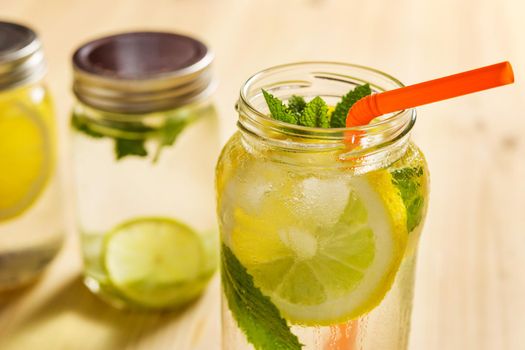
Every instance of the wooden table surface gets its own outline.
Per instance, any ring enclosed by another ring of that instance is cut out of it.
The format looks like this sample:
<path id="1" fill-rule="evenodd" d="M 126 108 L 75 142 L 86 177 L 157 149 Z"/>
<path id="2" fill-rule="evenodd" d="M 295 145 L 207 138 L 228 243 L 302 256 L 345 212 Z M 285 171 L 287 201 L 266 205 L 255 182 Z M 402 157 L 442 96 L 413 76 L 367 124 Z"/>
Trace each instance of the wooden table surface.
<path id="1" fill-rule="evenodd" d="M 302 60 L 332 60 L 364 64 L 391 73 L 407 84 L 509 59 L 514 65 L 517 83 L 511 86 L 421 108 L 413 137 L 427 155 L 432 177 L 431 204 L 420 248 L 410 349 L 507 350 L 525 349 L 525 164 L 524 66 L 525 58 L 525 3 L 520 0 L 439 0 L 431 1 L 409 0 L 385 1 L 329 0 L 89 0 L 0 0 L 0 18 L 28 23 L 39 32 L 44 43 L 50 67 L 47 80 L 55 97 L 62 140 L 61 156 L 65 190 L 70 194 L 71 180 L 67 171 L 67 118 L 72 103 L 70 55 L 76 46 L 91 38 L 124 30 L 159 29 L 192 34 L 205 40 L 216 53 L 215 71 L 221 82 L 215 99 L 221 113 L 224 140 L 234 131 L 236 116 L 233 108 L 241 83 L 252 73 L 271 65 Z M 64 248 L 45 276 L 33 287 L 0 297 L 0 350 L 109 349 L 220 349 L 219 285 L 217 276 L 205 296 L 195 305 L 181 314 L 145 314 L 123 313 L 106 306 L 83 287 L 80 276 L 81 264 L 77 237 L 71 224 L 73 212 L 67 204 L 68 237 Z"/>

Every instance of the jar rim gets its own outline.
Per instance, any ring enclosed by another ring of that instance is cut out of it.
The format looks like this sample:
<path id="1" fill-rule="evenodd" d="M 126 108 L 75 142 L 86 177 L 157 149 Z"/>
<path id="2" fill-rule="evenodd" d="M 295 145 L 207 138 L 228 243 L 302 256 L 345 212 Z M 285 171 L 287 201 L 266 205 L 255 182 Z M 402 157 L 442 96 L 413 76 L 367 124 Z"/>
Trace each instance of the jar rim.
<path id="1" fill-rule="evenodd" d="M 240 90 L 239 103 L 236 109 L 246 108 L 251 115 L 263 119 L 268 123 L 273 124 L 277 127 L 284 127 L 289 130 L 293 130 L 300 134 L 303 133 L 318 134 L 322 138 L 328 134 L 343 134 L 350 131 L 364 132 L 371 131 L 372 129 L 386 125 L 400 119 L 404 116 L 409 115 L 415 120 L 416 113 L 414 108 L 404 110 L 387 115 L 386 117 L 374 119 L 370 124 L 360 126 L 331 128 L 311 127 L 291 124 L 270 118 L 267 114 L 262 112 L 251 103 L 249 96 L 251 86 L 265 76 L 289 69 L 314 67 L 322 65 L 333 68 L 348 69 L 359 69 L 382 77 L 400 88 L 406 86 L 400 81 L 394 77 L 377 69 L 362 65 L 332 61 L 302 61 L 273 66 L 262 70 L 254 74 L 245 81 Z M 370 84 L 381 90 L 376 84 Z"/>
<path id="2" fill-rule="evenodd" d="M 411 131 L 416 119 L 416 109 L 410 109 L 377 117 L 369 124 L 362 126 L 335 128 L 308 127 L 286 123 L 272 118 L 268 114 L 268 107 L 262 93 L 262 88 L 285 101 L 294 95 L 310 98 L 318 96 L 324 98 L 328 105 L 335 105 L 345 93 L 359 85 L 369 83 L 374 93 L 398 88 L 404 86 L 400 81 L 381 71 L 360 65 L 326 61 L 307 61 L 281 65 L 262 70 L 250 77 L 241 88 L 237 109 L 239 113 L 238 126 L 246 146 L 255 151 L 264 149 L 279 151 L 271 154 L 279 154 L 279 161 L 294 164 L 310 164 L 320 157 L 330 161 L 336 159 L 341 162 L 334 163 L 352 170 L 356 174 L 366 172 L 383 166 L 400 158 L 407 149 Z M 359 135 L 349 143 L 348 134 Z"/>

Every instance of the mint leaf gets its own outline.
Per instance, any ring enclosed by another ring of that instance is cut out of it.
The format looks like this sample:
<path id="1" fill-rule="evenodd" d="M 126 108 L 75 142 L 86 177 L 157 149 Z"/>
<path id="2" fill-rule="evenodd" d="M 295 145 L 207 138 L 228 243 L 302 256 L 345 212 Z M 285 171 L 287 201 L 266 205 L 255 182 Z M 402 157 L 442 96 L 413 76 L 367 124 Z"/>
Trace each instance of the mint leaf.
<path id="1" fill-rule="evenodd" d="M 178 137 L 184 129 L 188 122 L 188 118 L 168 118 L 164 126 L 160 131 L 160 141 L 159 146 L 154 157 L 153 162 L 155 162 L 159 159 L 162 148 L 166 146 L 172 146 L 175 142 Z"/>
<path id="2" fill-rule="evenodd" d="M 346 127 L 346 118 L 349 110 L 355 102 L 372 93 L 369 83 L 356 87 L 343 96 L 341 101 L 335 107 L 332 114 L 330 113 L 325 101 L 319 96 L 316 97 L 307 104 L 302 97 L 294 95 L 288 100 L 288 107 L 278 98 L 269 93 L 263 89 L 262 92 L 268 106 L 272 118 L 278 120 L 292 124 L 310 127 L 333 128 Z"/>
<path id="3" fill-rule="evenodd" d="M 143 157 L 148 155 L 147 151 L 145 148 L 143 139 L 133 140 L 117 138 L 115 140 L 115 148 L 116 158 L 119 160 L 126 156 L 139 156 Z"/>
<path id="4" fill-rule="evenodd" d="M 222 246 L 222 282 L 224 293 L 228 302 L 228 306 L 233 316 L 239 327 L 256 350 L 298 350 L 302 349 L 302 344 L 300 344 L 298 339 L 290 330 L 286 322 L 281 316 L 278 310 L 268 297 L 262 294 L 260 290 L 254 285 L 253 279 L 233 253 L 224 243 Z"/>
<path id="5" fill-rule="evenodd" d="M 330 109 L 328 109 L 326 114 L 319 116 L 318 123 L 318 125 L 316 126 L 323 128 L 330 128 L 330 124 L 331 116 Z"/>
<path id="6" fill-rule="evenodd" d="M 302 115 L 303 111 L 307 104 L 306 103 L 303 97 L 295 95 L 292 95 L 290 99 L 288 101 L 288 110 L 292 113 L 296 115 L 298 117 Z"/>
<path id="7" fill-rule="evenodd" d="M 148 152 L 145 147 L 145 143 L 149 138 L 159 138 L 159 146 L 153 158 L 153 162 L 157 161 L 160 155 L 160 151 L 164 147 L 173 145 L 180 134 L 189 123 L 195 119 L 193 116 L 181 118 L 168 117 L 164 125 L 159 128 L 153 128 L 145 125 L 141 122 L 129 122 L 131 121 L 119 122 L 110 121 L 96 122 L 90 121 L 84 117 L 74 114 L 71 121 L 71 126 L 78 131 L 93 138 L 113 138 L 115 143 L 115 156 L 117 160 L 121 159 L 128 156 L 135 156 L 144 157 L 148 156 Z M 117 137 L 122 133 L 135 134 L 135 138 L 131 138 Z M 106 135 L 105 130 L 110 131 Z"/>
<path id="8" fill-rule="evenodd" d="M 78 131 L 96 139 L 107 137 L 115 139 L 115 154 L 117 161 L 127 156 L 136 156 L 145 157 L 148 153 L 145 147 L 145 134 L 154 130 L 154 129 L 146 126 L 139 122 L 118 122 L 108 121 L 97 123 L 90 121 L 84 117 L 76 114 L 73 114 L 71 122 L 71 126 Z M 131 133 L 144 134 L 144 138 L 131 139 L 118 137 L 106 134 L 101 131 L 95 130 L 97 129 L 104 130 L 106 129 L 118 132 L 126 132 Z"/>
<path id="9" fill-rule="evenodd" d="M 145 143 L 147 134 L 156 130 L 147 126 L 140 122 L 113 122 L 109 127 L 115 130 L 119 130 L 123 132 L 137 134 L 136 138 L 127 138 L 113 137 L 115 141 L 115 151 L 116 159 L 119 160 L 127 156 L 147 157 L 148 153 L 145 147 Z"/>
<path id="10" fill-rule="evenodd" d="M 408 168 L 397 169 L 392 171 L 392 183 L 399 189 L 402 199 L 407 211 L 407 226 L 408 232 L 410 232 L 419 225 L 422 219 L 423 215 L 424 198 L 421 189 L 423 178 L 423 167 L 406 167 Z"/>
<path id="11" fill-rule="evenodd" d="M 281 100 L 269 93 L 263 89 L 262 92 L 270 111 L 272 118 L 280 121 L 293 124 L 297 124 L 298 119 L 296 115 L 290 112 L 286 106 L 285 106 Z"/>
<path id="12" fill-rule="evenodd" d="M 104 135 L 96 131 L 91 128 L 89 123 L 84 120 L 80 117 L 75 114 L 74 114 L 71 121 L 71 126 L 77 130 L 91 137 L 96 138 L 100 138 L 104 137 Z"/>
<path id="13" fill-rule="evenodd" d="M 187 119 L 177 119 L 171 118 L 166 121 L 163 129 L 161 131 L 161 144 L 164 146 L 169 146 L 173 145 L 175 141 L 178 137 L 186 125 Z"/>
<path id="14" fill-rule="evenodd" d="M 346 127 L 346 118 L 349 110 L 353 104 L 362 98 L 372 93 L 369 84 L 363 84 L 365 85 L 358 86 L 343 96 L 341 101 L 337 104 L 333 113 L 331 119 L 330 123 L 332 128 Z"/>
<path id="15" fill-rule="evenodd" d="M 299 119 L 299 124 L 305 126 L 311 127 L 315 127 L 320 126 L 319 121 L 325 118 L 328 114 L 328 108 L 325 102 L 321 97 L 317 96 L 309 102 L 306 105 Z"/>

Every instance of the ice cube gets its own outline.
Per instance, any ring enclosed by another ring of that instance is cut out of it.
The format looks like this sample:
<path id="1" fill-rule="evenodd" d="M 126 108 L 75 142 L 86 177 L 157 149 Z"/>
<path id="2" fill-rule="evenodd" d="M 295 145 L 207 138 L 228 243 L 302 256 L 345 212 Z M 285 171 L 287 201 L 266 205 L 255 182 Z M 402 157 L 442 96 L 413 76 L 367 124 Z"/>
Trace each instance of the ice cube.
<path id="1" fill-rule="evenodd" d="M 250 164 L 250 166 L 240 173 L 236 183 L 235 194 L 238 205 L 249 214 L 255 215 L 260 213 L 264 201 L 269 193 L 278 191 L 283 182 L 286 177 L 286 173 L 282 167 L 270 162 L 258 161 Z"/>
<path id="2" fill-rule="evenodd" d="M 308 217 L 319 227 L 331 226 L 335 224 L 343 213 L 348 201 L 350 188 L 349 184 L 345 180 L 335 179 L 324 179 L 316 177 L 310 177 L 302 181 L 298 189 L 300 193 L 291 209 L 295 212 L 298 217 Z"/>
<path id="3" fill-rule="evenodd" d="M 315 233 L 303 228 L 293 227 L 287 227 L 279 230 L 279 236 L 282 243 L 294 252 L 296 256 L 302 259 L 308 259 L 316 255 L 318 250 L 318 240 Z"/>
<path id="4" fill-rule="evenodd" d="M 255 214 L 260 211 L 265 193 L 271 190 L 271 184 L 262 180 L 249 181 L 251 182 L 243 183 L 240 187 L 241 191 L 239 194 L 239 203 L 242 208 L 248 213 Z"/>

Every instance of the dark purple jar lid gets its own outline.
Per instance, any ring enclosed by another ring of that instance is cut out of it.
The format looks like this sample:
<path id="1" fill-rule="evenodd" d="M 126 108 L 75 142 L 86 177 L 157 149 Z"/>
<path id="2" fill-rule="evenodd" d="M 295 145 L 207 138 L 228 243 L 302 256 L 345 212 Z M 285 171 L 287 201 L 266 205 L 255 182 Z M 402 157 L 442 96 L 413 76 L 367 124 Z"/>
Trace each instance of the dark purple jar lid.
<path id="1" fill-rule="evenodd" d="M 127 113 L 143 113 L 172 108 L 187 104 L 210 94 L 213 81 L 210 69 L 212 55 L 203 43 L 191 37 L 172 33 L 160 32 L 131 32 L 105 37 L 89 42 L 78 49 L 73 56 L 74 76 L 74 84 L 73 89 L 78 99 L 90 106 L 104 110 Z"/>

